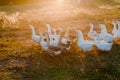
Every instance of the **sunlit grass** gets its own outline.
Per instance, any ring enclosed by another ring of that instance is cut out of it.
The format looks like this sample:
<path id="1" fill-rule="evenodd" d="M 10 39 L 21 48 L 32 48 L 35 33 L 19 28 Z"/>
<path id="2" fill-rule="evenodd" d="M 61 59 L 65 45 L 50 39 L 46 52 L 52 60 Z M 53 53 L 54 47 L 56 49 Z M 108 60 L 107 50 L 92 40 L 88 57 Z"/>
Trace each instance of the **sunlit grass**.
<path id="1" fill-rule="evenodd" d="M 89 28 L 88 24 L 91 22 L 95 24 L 95 29 L 99 32 L 100 30 L 98 26 L 99 23 L 104 23 L 107 25 L 107 29 L 108 29 L 110 33 L 113 27 L 111 23 L 112 20 L 119 20 L 120 18 L 120 14 L 119 8 L 107 9 L 98 9 L 94 8 L 90 10 L 86 9 L 79 11 L 75 7 L 73 10 L 73 7 L 69 9 L 66 6 L 66 9 L 62 9 L 58 8 L 54 9 L 51 6 L 49 10 L 45 7 L 39 7 L 37 4 L 34 9 L 32 4 L 32 6 L 28 5 L 25 7 L 23 10 L 23 6 L 15 6 L 10 7 L 8 6 L 4 7 L 0 7 L 2 10 L 2 12 L 0 12 L 0 79 L 3 80 L 82 80 L 100 80 L 98 79 L 105 80 L 119 80 L 120 72 L 120 49 L 120 41 L 119 39 L 115 40 L 115 44 L 113 46 L 112 50 L 109 52 L 103 52 L 98 50 L 94 47 L 92 51 L 87 53 L 85 53 L 78 48 L 76 44 L 77 44 L 77 41 L 72 44 L 72 49 L 68 52 L 64 50 L 60 56 L 51 57 L 51 56 L 40 47 L 40 45 L 34 43 L 31 39 L 31 32 L 29 28 L 28 29 L 28 25 L 33 24 L 35 27 L 37 34 L 38 32 L 38 28 L 40 27 L 45 31 L 43 32 L 47 31 L 46 27 L 45 26 L 46 22 L 51 24 L 53 28 L 61 27 L 65 30 L 64 28 L 69 25 L 71 26 L 71 27 L 70 31 L 76 36 L 75 32 L 74 31 L 75 29 L 79 29 L 83 31 L 84 33 L 85 39 L 89 39 L 86 37 L 87 31 L 88 33 Z M 15 17 L 16 12 L 18 12 L 20 16 L 16 17 L 18 21 L 17 23 L 13 24 L 11 20 L 10 19 L 10 23 L 8 22 L 4 16 L 11 16 Z M 12 9 L 12 13 L 10 10 L 8 9 Z M 31 10 L 28 9 L 30 8 Z"/>

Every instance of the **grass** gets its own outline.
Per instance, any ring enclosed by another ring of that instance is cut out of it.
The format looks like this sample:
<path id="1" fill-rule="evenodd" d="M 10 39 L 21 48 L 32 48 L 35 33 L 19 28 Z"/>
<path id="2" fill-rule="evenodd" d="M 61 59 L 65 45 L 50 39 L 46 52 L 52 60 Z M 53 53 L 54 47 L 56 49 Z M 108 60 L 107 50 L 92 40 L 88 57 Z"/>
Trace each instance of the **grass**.
<path id="1" fill-rule="evenodd" d="M 75 12 L 71 6 L 69 10 L 67 8 L 58 10 L 50 8 L 48 9 L 45 7 L 47 6 L 36 8 L 37 4 L 33 9 L 33 6 L 24 5 L 20 6 L 1 6 L 0 9 L 1 10 L 0 15 L 0 80 L 119 80 L 120 78 L 120 39 L 115 39 L 113 47 L 111 51 L 109 52 L 103 52 L 98 50 L 94 47 L 92 51 L 87 53 L 82 52 L 76 45 L 77 42 L 74 42 L 70 51 L 69 52 L 63 51 L 61 55 L 53 57 L 49 56 L 47 52 L 43 51 L 40 45 L 35 43 L 31 40 L 31 32 L 29 28 L 28 29 L 28 25 L 33 24 L 36 29 L 37 34 L 38 32 L 39 25 L 45 32 L 46 30 L 45 23 L 50 23 L 54 28 L 56 27 L 60 27 L 64 28 L 69 24 L 71 27 L 71 31 L 75 36 L 74 30 L 76 29 L 80 29 L 84 32 L 84 36 L 86 35 L 89 29 L 88 24 L 88 23 L 92 22 L 96 25 L 95 29 L 99 32 L 99 28 L 97 27 L 99 23 L 104 23 L 106 24 L 109 31 L 109 33 L 112 29 L 111 21 L 114 20 L 119 20 L 120 18 L 120 13 L 119 8 L 107 9 L 92 8 L 91 10 L 85 9 L 80 12 L 78 11 Z M 15 24 L 12 24 L 6 23 L 6 19 L 4 17 L 5 15 L 12 16 L 10 15 L 17 13 L 15 12 L 19 12 L 19 16 L 17 18 L 19 22 Z M 49 13 L 53 10 L 53 14 Z M 20 8 L 22 7 L 26 7 L 24 9 Z M 12 12 L 8 9 L 12 9 Z M 44 5 L 41 3 L 42 4 L 38 6 Z M 84 38 L 87 39 L 87 37 Z"/>

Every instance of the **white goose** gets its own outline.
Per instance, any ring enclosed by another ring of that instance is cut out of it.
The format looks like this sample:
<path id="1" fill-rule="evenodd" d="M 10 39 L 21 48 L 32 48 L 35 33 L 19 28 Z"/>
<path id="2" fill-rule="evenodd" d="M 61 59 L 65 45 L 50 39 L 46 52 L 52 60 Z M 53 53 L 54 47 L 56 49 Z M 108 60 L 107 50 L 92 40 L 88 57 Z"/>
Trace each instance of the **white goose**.
<path id="1" fill-rule="evenodd" d="M 67 44 L 68 42 L 72 42 L 74 40 L 70 40 L 69 37 L 70 37 L 69 30 L 70 27 L 68 26 L 65 33 L 64 37 L 61 39 L 61 43 L 63 44 Z"/>
<path id="2" fill-rule="evenodd" d="M 51 33 L 51 28 L 49 24 L 46 24 L 47 28 L 48 28 L 48 32 L 50 41 L 49 44 L 50 42 L 50 46 L 55 47 L 59 47 L 60 41 L 60 39 L 62 31 L 60 29 L 60 33 L 58 34 L 57 35 L 56 29 L 53 29 L 54 34 Z"/>
<path id="3" fill-rule="evenodd" d="M 37 43 L 41 42 L 40 41 L 40 36 L 38 35 L 36 35 L 34 27 L 31 25 L 29 25 L 30 30 L 31 28 L 32 34 L 32 39 Z"/>
<path id="4" fill-rule="evenodd" d="M 55 29 L 53 29 L 54 35 L 53 34 L 54 40 L 55 40 L 59 41 L 62 33 L 62 28 L 58 28 L 59 33 L 57 35 L 57 30 Z"/>
<path id="5" fill-rule="evenodd" d="M 116 33 L 117 37 L 120 38 L 120 21 L 116 21 L 118 25 L 118 29 Z"/>
<path id="6" fill-rule="evenodd" d="M 100 38 L 107 42 L 112 42 L 114 40 L 114 36 L 108 33 L 106 28 L 105 24 L 101 24 L 99 25 L 101 29 Z"/>
<path id="7" fill-rule="evenodd" d="M 87 40 L 84 40 L 82 32 L 80 30 L 76 30 L 76 31 L 78 35 L 78 43 L 77 44 L 80 49 L 81 47 L 81 51 L 82 50 L 85 52 L 91 51 L 93 46 L 93 43 Z"/>
<path id="8" fill-rule="evenodd" d="M 56 55 L 60 55 L 61 53 L 61 49 L 56 51 L 50 49 L 51 45 L 50 47 L 49 36 L 48 34 L 45 34 L 47 40 L 45 42 L 43 38 L 40 39 L 42 39 L 40 43 L 43 49 L 49 53 L 49 55 L 53 56 Z M 42 36 L 40 32 L 41 38 Z"/>
<path id="9" fill-rule="evenodd" d="M 41 47 L 42 45 L 43 50 L 47 51 L 49 54 L 49 55 L 53 56 L 56 55 L 60 55 L 61 54 L 61 50 L 55 51 L 50 49 L 51 45 L 50 47 L 49 36 L 48 34 L 45 34 L 47 40 L 46 41 L 44 40 L 41 32 L 39 33 L 41 38 L 40 43 Z"/>
<path id="10" fill-rule="evenodd" d="M 101 41 L 100 36 L 99 38 L 99 34 L 98 37 L 94 37 L 94 41 L 95 45 L 99 50 L 104 51 L 110 51 L 112 47 L 113 43 L 109 43 L 105 41 Z"/>
<path id="11" fill-rule="evenodd" d="M 58 47 L 59 45 L 59 40 L 57 40 L 51 37 L 49 37 L 50 39 L 50 46 L 54 47 Z"/>
<path id="12" fill-rule="evenodd" d="M 50 24 L 46 24 L 46 26 L 48 29 L 47 33 L 48 33 L 50 40 L 49 45 L 54 47 L 58 47 L 57 41 L 55 40 L 54 36 L 51 32 L 51 28 Z"/>
<path id="13" fill-rule="evenodd" d="M 75 40 L 73 39 L 69 39 L 70 36 L 69 31 L 70 27 L 68 26 L 67 28 L 64 36 L 61 40 L 62 48 L 67 50 L 68 52 L 70 50 L 72 42 Z"/>
<path id="14" fill-rule="evenodd" d="M 94 27 L 92 23 L 90 25 L 90 30 L 87 35 L 89 38 L 94 39 L 94 38 L 97 34 L 97 32 L 95 31 L 93 31 L 93 27 Z"/>
<path id="15" fill-rule="evenodd" d="M 40 38 L 40 44 L 43 50 L 48 50 L 49 44 L 49 40 L 47 34 L 45 34 L 47 40 L 46 41 L 44 40 L 42 31 L 39 32 Z"/>

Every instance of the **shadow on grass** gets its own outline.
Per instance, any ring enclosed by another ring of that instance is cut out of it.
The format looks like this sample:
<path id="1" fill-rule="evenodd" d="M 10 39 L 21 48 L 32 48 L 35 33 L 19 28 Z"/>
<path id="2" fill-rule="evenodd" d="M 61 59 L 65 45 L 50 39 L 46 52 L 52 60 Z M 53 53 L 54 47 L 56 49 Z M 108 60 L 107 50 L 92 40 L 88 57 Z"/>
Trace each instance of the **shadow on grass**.
<path id="1" fill-rule="evenodd" d="M 78 48 L 74 46 L 76 44 L 73 44 L 73 47 L 70 52 L 63 51 L 63 54 L 59 56 L 52 57 L 47 54 L 47 52 L 39 50 L 39 49 L 34 52 L 32 49 L 35 47 L 33 47 L 29 50 L 27 51 L 34 53 L 30 55 L 28 59 L 28 65 L 26 68 L 24 73 L 20 73 L 24 76 L 23 79 L 32 80 L 78 80 L 85 79 L 89 80 L 93 79 L 98 80 L 98 79 L 102 80 L 102 79 L 106 80 L 110 79 L 109 80 L 117 79 L 116 80 L 120 78 L 119 76 L 120 72 L 120 59 L 119 61 L 120 56 L 119 51 L 120 53 L 120 45 L 114 44 L 112 50 L 109 52 L 105 52 L 97 51 L 93 53 L 97 53 L 95 54 L 90 54 L 93 52 L 88 53 L 83 53 L 82 51 L 78 50 Z"/>

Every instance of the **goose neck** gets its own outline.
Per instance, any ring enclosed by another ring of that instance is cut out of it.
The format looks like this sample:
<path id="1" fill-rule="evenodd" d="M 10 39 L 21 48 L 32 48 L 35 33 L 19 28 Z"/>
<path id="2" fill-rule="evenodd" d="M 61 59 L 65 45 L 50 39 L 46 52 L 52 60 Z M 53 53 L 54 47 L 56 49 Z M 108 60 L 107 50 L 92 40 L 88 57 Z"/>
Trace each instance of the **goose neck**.
<path id="1" fill-rule="evenodd" d="M 118 29 L 120 32 L 120 24 L 118 24 Z"/>
<path id="2" fill-rule="evenodd" d="M 32 32 L 32 35 L 35 35 L 35 29 L 33 28 L 31 28 Z"/>
<path id="3" fill-rule="evenodd" d="M 84 39 L 83 40 L 83 36 L 84 35 L 80 34 L 78 36 L 78 41 L 83 41 Z"/>
<path id="4" fill-rule="evenodd" d="M 49 37 L 47 33 L 46 35 L 46 39 L 47 39 L 46 41 L 49 45 Z"/>
<path id="5" fill-rule="evenodd" d="M 44 40 L 43 37 L 42 33 L 40 33 L 40 38 L 41 40 L 39 41 L 43 41 Z"/>
<path id="6" fill-rule="evenodd" d="M 102 34 L 103 33 L 107 33 L 107 30 L 105 26 L 102 26 L 101 29 Z"/>
<path id="7" fill-rule="evenodd" d="M 92 27 L 91 25 L 89 33 L 90 32 L 94 31 L 93 30 L 93 25 Z"/>
<path id="8" fill-rule="evenodd" d="M 113 30 L 117 31 L 116 23 L 113 22 L 112 25 L 113 23 Z"/>
<path id="9" fill-rule="evenodd" d="M 54 32 L 55 37 L 57 34 L 55 29 Z"/>
<path id="10" fill-rule="evenodd" d="M 51 28 L 49 24 L 46 24 L 46 25 L 48 29 L 48 33 L 51 33 Z"/>

